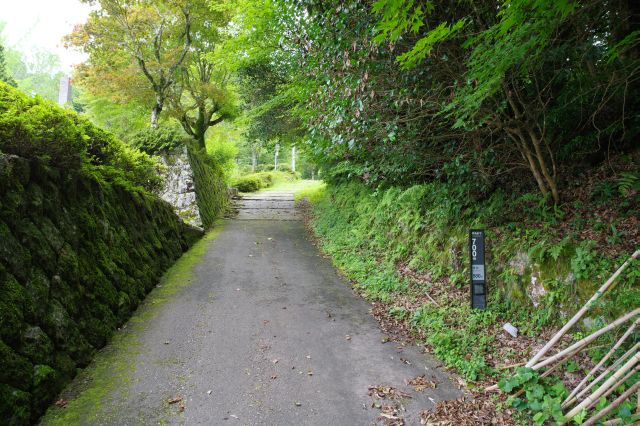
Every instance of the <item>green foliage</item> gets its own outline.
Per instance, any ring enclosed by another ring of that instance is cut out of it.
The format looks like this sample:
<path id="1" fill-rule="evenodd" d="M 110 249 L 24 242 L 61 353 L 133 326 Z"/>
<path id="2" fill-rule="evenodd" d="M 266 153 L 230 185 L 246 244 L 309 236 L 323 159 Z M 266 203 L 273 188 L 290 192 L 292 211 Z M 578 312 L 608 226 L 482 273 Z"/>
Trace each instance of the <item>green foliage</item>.
<path id="1" fill-rule="evenodd" d="M 431 271 L 434 279 L 457 273 L 466 277 L 461 265 L 460 250 L 467 238 L 466 229 L 457 228 L 452 218 L 463 219 L 478 212 L 465 212 L 450 199 L 450 192 L 438 185 L 417 185 L 407 189 L 393 188 L 378 192 L 371 191 L 361 183 L 313 189 L 309 198 L 313 202 L 314 230 L 322 238 L 324 250 L 332 256 L 335 263 L 350 278 L 357 282 L 357 287 L 373 300 L 390 301 L 398 294 L 412 295 L 407 282 L 397 275 L 396 262 L 406 262 L 415 269 Z M 485 354 L 491 351 L 493 338 L 484 331 L 496 322 L 496 311 L 472 311 L 468 304 L 443 301 L 443 306 L 427 304 L 412 312 L 392 307 L 391 315 L 406 319 L 424 334 L 427 343 L 445 364 L 456 369 L 467 378 L 474 380 L 493 373 L 485 361 Z M 302 195 L 296 194 L 296 200 Z"/>
<path id="2" fill-rule="evenodd" d="M 260 177 L 254 176 L 249 175 L 247 176 L 243 176 L 237 179 L 236 180 L 234 186 L 239 190 L 237 191 L 248 193 L 257 191 L 264 188 L 264 181 L 259 178 Z"/>
<path id="3" fill-rule="evenodd" d="M 188 158 L 193 171 L 196 196 L 198 207 L 204 228 L 208 229 L 212 228 L 217 220 L 221 217 L 225 210 L 228 203 L 227 185 L 226 185 L 224 172 L 219 164 L 204 151 L 198 148 L 193 144 L 188 144 Z"/>
<path id="4" fill-rule="evenodd" d="M 412 325 L 425 333 L 427 342 L 433 349 L 434 354 L 448 366 L 454 368 L 469 380 L 476 380 L 489 374 L 493 370 L 486 364 L 485 357 L 486 353 L 490 351 L 494 338 L 486 333 L 487 328 L 496 322 L 495 313 L 473 310 L 467 305 L 456 307 L 435 307 L 431 305 L 424 305 L 413 313 L 411 320 Z"/>
<path id="5" fill-rule="evenodd" d="M 241 192 L 254 192 L 262 189 L 267 188 L 279 183 L 292 182 L 299 178 L 298 176 L 292 173 L 278 171 L 276 172 L 273 171 L 269 172 L 260 172 L 241 176 L 235 179 L 233 185 Z"/>
<path id="6" fill-rule="evenodd" d="M 564 212 L 545 205 L 560 205 L 569 181 L 612 154 L 631 151 L 640 132 L 640 120 L 630 112 L 638 109 L 638 86 L 626 84 L 639 74 L 638 28 L 626 3 L 528 0 L 478 4 L 466 1 L 377 0 L 373 3 L 360 0 L 322 2 L 308 0 L 300 3 L 255 1 L 253 8 L 265 7 L 264 16 L 252 12 L 250 20 L 238 19 L 244 36 L 264 47 L 259 53 L 252 49 L 240 70 L 246 89 L 243 94 L 250 108 L 249 127 L 258 127 L 255 139 L 269 140 L 259 131 L 282 125 L 305 129 L 304 148 L 311 161 L 323 169 L 325 180 L 336 182 L 359 180 L 372 187 L 408 186 L 436 181 L 455 181 L 471 190 L 465 195 L 479 202 L 499 188 L 507 193 L 528 194 L 537 186 L 542 201 L 536 212 L 558 221 Z M 467 170 L 458 177 L 452 167 Z M 636 185 L 624 178 L 623 188 Z M 281 37 L 277 34 L 296 34 L 296 37 Z M 275 129 L 279 136 L 288 133 Z"/>
<path id="7" fill-rule="evenodd" d="M 520 367 L 513 376 L 500 380 L 499 385 L 500 389 L 507 393 L 521 389 L 524 391 L 524 398 L 516 397 L 510 397 L 509 403 L 520 411 L 526 413 L 528 417 L 532 418 L 536 425 L 543 425 L 546 421 L 562 422 L 564 418 L 561 407 L 561 403 L 568 394 L 567 390 L 562 383 L 552 378 L 540 378 L 538 372 L 528 368 Z"/>
<path id="8" fill-rule="evenodd" d="M 326 188 L 326 184 L 322 181 L 307 181 L 307 184 L 302 188 L 295 191 L 294 196 L 295 202 L 298 203 L 304 200 L 312 205 L 318 204 L 323 197 L 325 193 Z"/>
<path id="9" fill-rule="evenodd" d="M 408 322 L 423 335 L 426 343 L 437 357 L 471 381 L 497 375 L 486 361 L 496 344 L 493 330 L 500 329 L 506 318 L 525 336 L 537 335 L 545 328 L 559 325 L 563 318 L 560 312 L 571 312 L 586 301 L 597 287 L 628 255 L 614 257 L 597 255 L 592 242 L 577 243 L 570 237 L 559 239 L 556 233 L 541 227 L 524 225 L 517 219 L 511 223 L 508 207 L 521 197 L 514 194 L 512 199 L 496 193 L 482 204 L 470 204 L 463 193 L 444 183 L 437 183 L 373 190 L 363 184 L 351 183 L 310 188 L 295 194 L 296 202 L 306 197 L 312 203 L 313 229 L 321 240 L 323 250 L 332 256 L 334 262 L 367 298 L 388 303 L 389 315 Z M 471 310 L 467 298 L 454 293 L 456 285 L 466 290 L 469 275 L 466 249 L 469 228 L 484 228 L 487 223 L 496 224 L 487 228 L 488 251 L 487 274 L 490 279 L 489 309 L 484 311 Z M 632 265 L 613 292 L 607 295 L 591 312 L 598 317 L 615 318 L 627 307 L 640 300 L 640 292 L 637 286 L 640 268 Z M 396 301 L 424 297 L 423 292 L 441 294 L 437 305 L 428 302 L 412 310 L 397 305 Z M 428 275 L 430 281 L 411 284 L 397 272 L 398 264 Z M 526 288 L 535 272 L 537 282 L 546 290 L 534 309 Z M 543 398 L 539 402 L 544 408 L 538 419 L 554 416 L 555 402 Z M 558 398 L 549 388 L 544 395 Z M 550 388 L 553 382 L 544 382 Z"/>
<path id="10" fill-rule="evenodd" d="M 587 278 L 592 275 L 590 272 L 595 258 L 597 257 L 597 253 L 593 251 L 594 243 L 593 241 L 583 241 L 577 248 L 576 246 L 575 254 L 571 259 L 571 270 L 578 279 L 582 279 Z"/>
<path id="11" fill-rule="evenodd" d="M 4 47 L 0 46 L 0 81 L 3 81 L 33 96 L 38 95 L 45 99 L 54 102 L 58 101 L 60 79 L 64 74 L 61 70 L 61 65 L 59 56 L 54 53 L 38 47 L 30 47 L 26 53 L 15 48 Z M 0 22 L 0 40 L 2 37 L 3 26 Z M 4 73 L 2 70 L 2 59 L 4 59 Z M 6 78 L 2 78 L 3 73 Z"/>
<path id="12" fill-rule="evenodd" d="M 84 170 L 88 173 L 98 173 L 128 182 L 132 185 L 144 187 L 148 190 L 156 190 L 162 183 L 157 174 L 157 163 L 147 155 L 129 147 L 112 135 L 96 127 L 75 113 L 61 108 L 40 98 L 30 98 L 5 84 L 0 82 L 0 150 L 5 153 L 12 154 L 27 158 L 36 158 L 48 165 L 69 170 Z"/>
<path id="13" fill-rule="evenodd" d="M 150 155 L 157 155 L 163 153 L 172 153 L 181 147 L 185 146 L 188 138 L 183 132 L 174 127 L 160 127 L 155 129 L 151 128 L 147 128 L 138 132 L 129 140 L 129 144 L 135 148 Z"/>
<path id="14" fill-rule="evenodd" d="M 640 172 L 623 172 L 617 180 L 618 190 L 621 196 L 627 197 L 640 192 Z"/>
<path id="15" fill-rule="evenodd" d="M 21 156 L 0 152 L 0 356 L 3 366 L 0 376 L 0 410 L 7 424 L 33 424 L 78 369 L 87 366 L 95 352 L 107 342 L 115 330 L 124 323 L 147 293 L 155 287 L 161 275 L 200 235 L 177 218 L 169 205 L 124 178 L 140 168 L 124 172 L 114 164 L 135 164 L 136 158 L 118 159 L 120 144 L 114 150 L 110 139 L 88 124 L 83 131 L 94 143 L 90 151 L 96 154 L 84 159 L 80 167 L 60 167 L 38 151 L 21 151 Z M 53 124 L 50 129 L 56 143 L 65 144 L 63 137 L 76 135 L 74 126 L 60 128 Z M 60 115 L 62 124 L 74 116 Z M 95 164 L 108 159 L 113 165 Z M 60 158 L 61 164 L 75 164 Z M 60 157 L 64 151 L 55 151 Z"/>
<path id="16" fill-rule="evenodd" d="M 1 42 L 0 45 L 0 81 L 8 84 L 15 87 L 16 83 L 15 81 L 8 71 L 6 62 L 5 53 L 5 49 Z"/>

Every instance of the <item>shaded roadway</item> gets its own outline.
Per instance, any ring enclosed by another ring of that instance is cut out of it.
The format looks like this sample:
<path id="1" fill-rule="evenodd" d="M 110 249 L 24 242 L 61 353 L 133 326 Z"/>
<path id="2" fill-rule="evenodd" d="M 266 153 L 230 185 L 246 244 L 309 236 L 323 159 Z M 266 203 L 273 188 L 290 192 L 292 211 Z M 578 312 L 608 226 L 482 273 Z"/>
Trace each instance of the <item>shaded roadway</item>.
<path id="1" fill-rule="evenodd" d="M 388 405 L 390 401 L 369 396 L 369 386 L 392 386 L 412 396 L 399 401 L 400 414 L 408 424 L 419 424 L 418 412 L 433 407 L 435 401 L 461 397 L 460 391 L 427 355 L 422 354 L 418 348 L 387 342 L 370 312 L 371 306 L 356 295 L 311 242 L 294 206 L 292 193 L 267 192 L 244 197 L 236 219 L 226 220 L 221 233 L 209 243 L 206 253 L 194 268 L 193 282 L 162 307 L 153 321 L 139 336 L 140 346 L 127 384 L 109 395 L 97 420 L 99 424 L 272 425 L 358 425 L 381 424 L 380 410 L 375 404 Z M 421 375 L 438 383 L 436 388 L 418 392 L 405 382 Z"/>

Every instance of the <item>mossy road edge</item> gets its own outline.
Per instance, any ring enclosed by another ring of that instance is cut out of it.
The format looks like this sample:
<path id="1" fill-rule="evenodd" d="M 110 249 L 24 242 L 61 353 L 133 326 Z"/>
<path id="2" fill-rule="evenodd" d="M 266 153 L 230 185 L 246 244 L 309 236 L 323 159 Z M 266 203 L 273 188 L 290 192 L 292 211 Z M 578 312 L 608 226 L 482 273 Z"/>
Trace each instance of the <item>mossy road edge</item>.
<path id="1" fill-rule="evenodd" d="M 224 222 L 218 221 L 213 229 L 209 232 L 189 250 L 183 254 L 169 270 L 164 274 L 156 288 L 152 290 L 127 323 L 95 357 L 89 366 L 80 372 L 76 378 L 61 394 L 59 404 L 52 405 L 40 420 L 41 426 L 52 426 L 76 424 L 93 424 L 100 419 L 101 409 L 110 394 L 126 385 L 131 372 L 135 369 L 135 361 L 139 351 L 141 334 L 155 317 L 163 306 L 191 284 L 195 266 L 202 260 L 210 245 L 222 231 Z"/>

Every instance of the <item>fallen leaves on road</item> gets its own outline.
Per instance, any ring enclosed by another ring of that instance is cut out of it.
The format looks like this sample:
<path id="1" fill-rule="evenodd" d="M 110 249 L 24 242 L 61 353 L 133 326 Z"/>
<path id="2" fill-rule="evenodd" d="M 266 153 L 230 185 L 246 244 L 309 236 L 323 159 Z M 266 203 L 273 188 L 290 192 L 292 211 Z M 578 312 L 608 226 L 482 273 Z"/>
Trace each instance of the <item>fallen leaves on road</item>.
<path id="1" fill-rule="evenodd" d="M 438 402 L 434 410 L 421 412 L 420 416 L 422 425 L 437 426 L 464 426 L 487 425 L 515 425 L 509 410 L 502 412 L 497 410 L 494 403 L 486 399 L 477 399 L 471 400 L 457 399 L 459 400 L 444 401 Z"/>
<path id="2" fill-rule="evenodd" d="M 369 396 L 374 396 L 383 399 L 387 398 L 391 400 L 395 400 L 403 398 L 411 398 L 411 395 L 389 386 L 377 385 L 379 386 L 369 386 Z"/>
<path id="3" fill-rule="evenodd" d="M 402 417 L 399 416 L 398 411 L 399 411 L 397 407 L 391 405 L 381 406 L 380 418 L 381 417 L 385 419 L 384 424 L 386 426 L 403 426 L 405 423 Z"/>
<path id="4" fill-rule="evenodd" d="M 55 405 L 61 408 L 66 408 L 68 401 L 64 399 L 60 399 L 55 402 Z"/>
<path id="5" fill-rule="evenodd" d="M 406 381 L 407 385 L 412 386 L 416 391 L 421 392 L 429 388 L 435 389 L 437 387 L 437 383 L 435 381 L 427 379 L 424 374 L 422 375 Z"/>
<path id="6" fill-rule="evenodd" d="M 167 401 L 170 404 L 174 404 L 183 401 L 183 397 L 179 396 L 175 396 L 177 397 L 172 398 Z"/>

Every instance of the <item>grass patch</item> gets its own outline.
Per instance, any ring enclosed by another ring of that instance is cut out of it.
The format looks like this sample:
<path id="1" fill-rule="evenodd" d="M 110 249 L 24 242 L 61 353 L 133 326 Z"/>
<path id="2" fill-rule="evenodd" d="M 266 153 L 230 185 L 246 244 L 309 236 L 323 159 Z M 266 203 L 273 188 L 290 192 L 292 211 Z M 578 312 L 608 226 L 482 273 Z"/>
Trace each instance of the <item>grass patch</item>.
<path id="1" fill-rule="evenodd" d="M 195 265 L 200 261 L 207 251 L 210 242 L 218 236 L 223 227 L 219 222 L 216 227 L 184 254 L 162 277 L 158 287 L 152 291 L 127 323 L 127 329 L 116 333 L 109 344 L 99 352 L 89 366 L 81 372 L 73 382 L 63 391 L 62 398 L 70 400 L 65 408 L 51 406 L 41 420 L 41 424 L 47 426 L 63 426 L 75 424 L 96 424 L 106 421 L 102 409 L 108 401 L 109 395 L 116 391 L 126 389 L 135 366 L 140 349 L 140 336 L 165 304 L 190 285 Z M 118 419 L 112 419 L 116 424 Z"/>
<path id="2" fill-rule="evenodd" d="M 310 204 L 316 204 L 323 196 L 326 188 L 326 184 L 322 181 L 318 180 L 307 180 L 303 181 L 300 181 L 300 183 L 294 190 L 294 198 L 296 203 L 298 203 L 305 198 Z"/>

